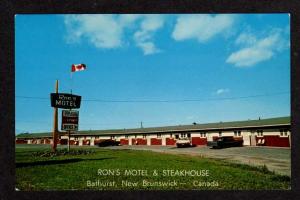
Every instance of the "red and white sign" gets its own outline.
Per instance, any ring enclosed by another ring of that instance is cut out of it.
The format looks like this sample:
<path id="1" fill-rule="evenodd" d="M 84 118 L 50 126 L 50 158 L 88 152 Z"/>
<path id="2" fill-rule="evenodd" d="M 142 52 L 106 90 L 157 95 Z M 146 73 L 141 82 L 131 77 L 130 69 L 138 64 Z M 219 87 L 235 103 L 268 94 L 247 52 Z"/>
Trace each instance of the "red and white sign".
<path id="1" fill-rule="evenodd" d="M 81 71 L 86 69 L 86 65 L 84 64 L 73 64 L 71 67 L 71 72 Z"/>

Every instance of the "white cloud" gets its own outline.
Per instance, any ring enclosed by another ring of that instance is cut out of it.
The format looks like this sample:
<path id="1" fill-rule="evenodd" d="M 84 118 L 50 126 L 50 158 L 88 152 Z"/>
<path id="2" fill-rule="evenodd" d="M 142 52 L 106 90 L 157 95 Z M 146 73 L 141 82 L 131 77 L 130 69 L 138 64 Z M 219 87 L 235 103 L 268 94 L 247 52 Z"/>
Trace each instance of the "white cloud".
<path id="1" fill-rule="evenodd" d="M 140 29 L 134 34 L 134 39 L 136 43 L 136 45 L 142 49 L 144 53 L 144 55 L 148 55 L 156 53 L 161 52 L 161 50 L 157 48 L 153 42 L 152 43 L 153 38 L 153 34 L 159 29 L 163 27 L 164 21 L 162 16 L 160 15 L 146 15 L 144 20 L 142 21 Z"/>
<path id="2" fill-rule="evenodd" d="M 215 94 L 219 95 L 230 92 L 231 91 L 227 88 L 220 88 L 222 89 L 218 89 L 215 93 Z"/>
<path id="3" fill-rule="evenodd" d="M 202 14 L 200 15 L 182 15 L 178 17 L 175 27 L 173 31 L 172 36 L 176 41 L 180 41 L 190 39 L 196 39 L 200 42 L 205 42 L 217 35 L 222 34 L 230 30 L 235 20 L 235 15 L 231 15 L 223 14 L 213 16 L 206 14 Z"/>
<path id="4" fill-rule="evenodd" d="M 139 14 L 121 14 L 123 15 L 119 15 L 119 21 L 121 26 L 126 27 L 130 26 L 131 25 L 139 19 L 142 18 L 143 15 Z"/>
<path id="5" fill-rule="evenodd" d="M 115 15 L 109 14 L 105 14 L 89 15 L 83 14 L 85 15 L 65 15 L 64 20 L 67 30 L 67 34 L 68 34 L 66 38 L 69 43 L 74 43 L 78 42 L 83 38 L 87 39 L 89 42 L 97 48 L 103 48 L 107 49 L 118 48 L 122 47 L 124 44 L 124 35 L 125 29 L 137 28 L 136 23 L 139 19 L 141 22 L 139 28 L 133 35 L 136 45 L 142 49 L 145 55 L 156 53 L 161 51 L 155 46 L 153 40 L 153 36 L 154 32 L 163 26 L 163 19 L 161 15 L 152 15 L 130 14 Z"/>
<path id="6" fill-rule="evenodd" d="M 247 67 L 252 66 L 256 64 L 270 59 L 277 53 L 284 49 L 288 46 L 288 42 L 284 38 L 282 34 L 282 30 L 278 29 L 273 29 L 275 30 L 270 31 L 268 35 L 262 38 L 257 39 L 255 35 L 247 33 L 243 33 L 236 39 L 235 44 L 243 46 L 240 50 L 234 52 L 227 58 L 226 62 L 233 64 L 238 67 Z"/>
<path id="7" fill-rule="evenodd" d="M 65 18 L 65 24 L 67 28 L 68 33 L 67 40 L 70 42 L 77 42 L 83 37 L 85 38 L 97 48 L 116 48 L 122 45 L 121 39 L 122 35 L 122 28 L 117 22 L 114 15 L 66 15 Z"/>
<path id="8" fill-rule="evenodd" d="M 256 43 L 257 41 L 256 37 L 254 35 L 247 33 L 242 33 L 242 35 L 241 33 L 235 41 L 235 44 L 240 45 L 252 45 Z"/>

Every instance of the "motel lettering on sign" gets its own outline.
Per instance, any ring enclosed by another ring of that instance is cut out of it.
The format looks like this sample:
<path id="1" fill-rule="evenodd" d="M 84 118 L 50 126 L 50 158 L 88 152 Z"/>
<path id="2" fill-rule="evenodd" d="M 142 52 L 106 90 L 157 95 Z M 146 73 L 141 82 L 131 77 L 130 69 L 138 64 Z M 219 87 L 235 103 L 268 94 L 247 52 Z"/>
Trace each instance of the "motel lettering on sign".
<path id="1" fill-rule="evenodd" d="M 67 109 L 73 109 L 80 108 L 81 98 L 81 96 L 71 94 L 63 93 L 51 93 L 51 106 L 53 107 Z"/>

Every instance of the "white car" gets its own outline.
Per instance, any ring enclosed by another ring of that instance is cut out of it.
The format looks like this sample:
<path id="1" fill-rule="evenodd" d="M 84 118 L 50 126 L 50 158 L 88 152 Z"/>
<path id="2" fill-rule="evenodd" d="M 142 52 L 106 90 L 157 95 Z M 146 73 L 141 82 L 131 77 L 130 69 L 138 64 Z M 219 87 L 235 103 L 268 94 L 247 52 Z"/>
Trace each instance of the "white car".
<path id="1" fill-rule="evenodd" d="M 191 147 L 192 145 L 192 144 L 189 138 L 180 138 L 176 141 L 176 145 L 178 148 L 183 147 Z"/>

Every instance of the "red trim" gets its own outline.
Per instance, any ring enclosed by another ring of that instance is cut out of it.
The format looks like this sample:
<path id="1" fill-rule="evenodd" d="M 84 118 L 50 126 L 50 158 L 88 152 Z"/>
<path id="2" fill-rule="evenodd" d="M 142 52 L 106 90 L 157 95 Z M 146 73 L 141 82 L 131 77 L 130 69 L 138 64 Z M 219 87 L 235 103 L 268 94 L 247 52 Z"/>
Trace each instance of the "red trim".
<path id="1" fill-rule="evenodd" d="M 160 139 L 155 138 L 151 138 L 151 145 L 162 145 L 162 140 Z"/>
<path id="2" fill-rule="evenodd" d="M 277 135 L 273 135 L 271 136 L 272 135 L 268 136 L 256 137 L 256 140 L 257 144 L 259 139 L 264 139 L 265 141 L 264 146 L 268 146 L 281 147 L 290 147 L 289 141 L 289 137 L 281 137 Z"/>
<path id="3" fill-rule="evenodd" d="M 27 140 L 17 139 L 16 142 L 16 144 L 27 144 L 28 143 Z"/>
<path id="4" fill-rule="evenodd" d="M 79 141 L 77 140 L 70 140 L 70 145 L 79 145 Z"/>
<path id="5" fill-rule="evenodd" d="M 68 143 L 68 139 L 60 139 L 60 142 L 58 142 L 62 145 L 67 145 Z"/>
<path id="6" fill-rule="evenodd" d="M 128 139 L 120 139 L 120 144 L 123 145 L 128 145 L 129 143 Z"/>
<path id="7" fill-rule="evenodd" d="M 98 139 L 96 140 L 94 140 L 94 144 L 96 145 L 102 141 L 104 140 Z"/>
<path id="8" fill-rule="evenodd" d="M 82 144 L 85 145 L 90 145 L 90 140 L 83 140 Z"/>
<path id="9" fill-rule="evenodd" d="M 192 137 L 192 145 L 207 145 L 207 138 L 196 137 Z"/>
<path id="10" fill-rule="evenodd" d="M 46 144 L 51 144 L 51 140 L 49 139 L 44 139 L 46 140 Z"/>
<path id="11" fill-rule="evenodd" d="M 166 145 L 176 145 L 176 140 L 173 138 L 166 138 Z"/>
<path id="12" fill-rule="evenodd" d="M 136 140 L 137 139 L 133 138 L 131 140 L 131 145 L 136 145 Z"/>
<path id="13" fill-rule="evenodd" d="M 147 140 L 143 138 L 138 138 L 136 139 L 138 144 L 139 145 L 147 145 Z"/>

